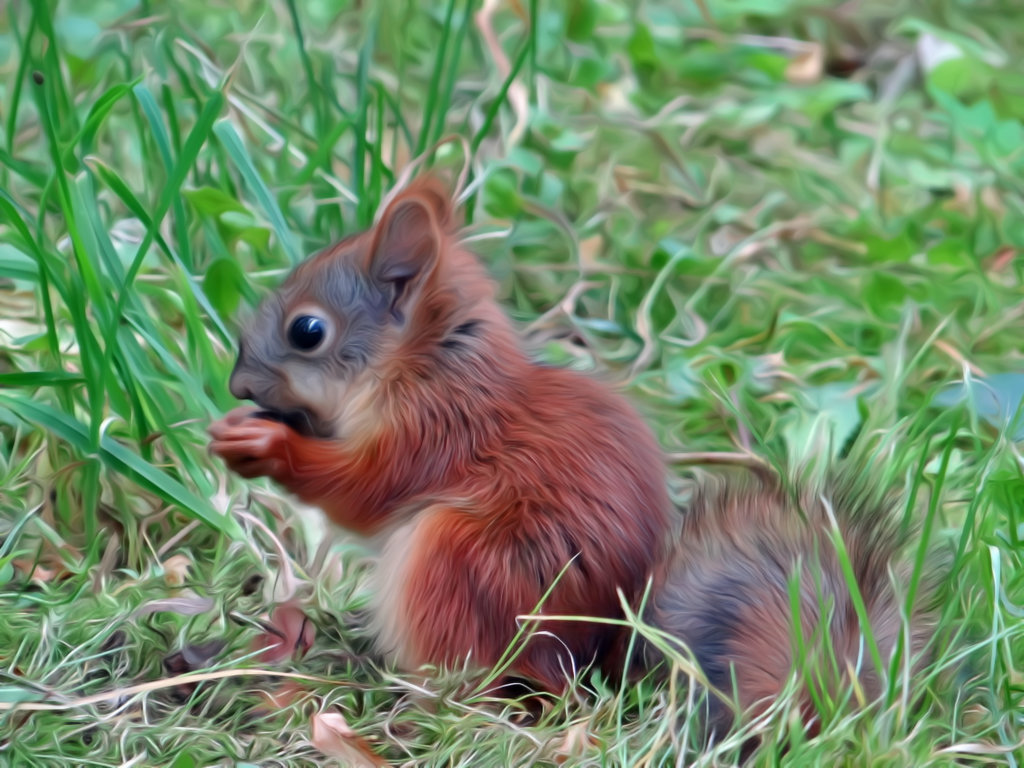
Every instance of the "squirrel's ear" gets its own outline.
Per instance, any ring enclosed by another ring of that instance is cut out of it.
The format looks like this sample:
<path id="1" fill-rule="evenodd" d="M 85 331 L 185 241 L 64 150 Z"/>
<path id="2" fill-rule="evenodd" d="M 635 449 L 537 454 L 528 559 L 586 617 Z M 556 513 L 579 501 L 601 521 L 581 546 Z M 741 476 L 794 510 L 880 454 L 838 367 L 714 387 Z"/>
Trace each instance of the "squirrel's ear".
<path id="1" fill-rule="evenodd" d="M 436 183 L 423 183 L 414 185 L 400 193 L 385 209 L 375 229 L 367 267 L 371 278 L 391 292 L 391 312 L 401 320 L 403 305 L 415 286 L 426 280 L 433 271 L 439 258 L 443 244 L 445 226 L 450 215 L 447 197 Z"/>

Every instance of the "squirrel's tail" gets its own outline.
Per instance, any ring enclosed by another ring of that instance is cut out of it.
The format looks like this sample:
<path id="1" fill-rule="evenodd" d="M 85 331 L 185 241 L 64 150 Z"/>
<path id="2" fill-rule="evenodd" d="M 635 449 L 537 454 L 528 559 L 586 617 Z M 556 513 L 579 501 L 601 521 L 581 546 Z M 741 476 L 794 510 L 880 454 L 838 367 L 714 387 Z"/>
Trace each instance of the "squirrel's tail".
<path id="1" fill-rule="evenodd" d="M 931 578 L 913 579 L 911 565 L 904 559 L 915 530 L 901 523 L 899 500 L 849 469 L 807 490 L 796 493 L 768 480 L 703 485 L 684 514 L 679 546 L 655 582 L 645 616 L 647 623 L 686 643 L 713 689 L 730 696 L 746 714 L 759 715 L 778 699 L 796 674 L 797 703 L 808 729 L 815 731 L 820 724 L 818 706 L 822 700 L 833 700 L 845 690 L 871 701 L 883 693 L 896 648 L 902 648 L 902 661 L 918 662 L 931 632 L 929 609 L 904 611 L 911 584 L 917 584 L 916 605 L 927 605 Z M 713 694 L 708 696 L 709 727 L 720 733 L 732 724 L 734 710 Z"/>

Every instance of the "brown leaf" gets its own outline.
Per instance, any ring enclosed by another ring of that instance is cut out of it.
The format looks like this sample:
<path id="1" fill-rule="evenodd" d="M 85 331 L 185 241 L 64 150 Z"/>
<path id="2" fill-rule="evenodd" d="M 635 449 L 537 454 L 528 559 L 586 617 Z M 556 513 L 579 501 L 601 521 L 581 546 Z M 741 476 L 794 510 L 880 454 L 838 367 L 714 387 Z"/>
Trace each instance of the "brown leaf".
<path id="1" fill-rule="evenodd" d="M 823 74 L 825 59 L 823 46 L 818 43 L 808 42 L 802 50 L 797 53 L 787 66 L 785 73 L 786 79 L 791 83 L 799 85 L 806 85 L 815 83 L 821 80 Z"/>
<path id="2" fill-rule="evenodd" d="M 286 680 L 268 690 L 262 690 L 258 693 L 263 697 L 267 710 L 277 711 L 291 706 L 301 699 L 310 695 L 310 690 L 299 681 L 291 680 Z"/>
<path id="3" fill-rule="evenodd" d="M 604 238 L 599 234 L 582 239 L 579 244 L 579 261 L 581 272 L 588 273 L 605 269 L 599 261 L 604 245 Z"/>
<path id="4" fill-rule="evenodd" d="M 568 727 L 563 738 L 556 748 L 554 760 L 557 764 L 561 764 L 572 758 L 579 758 L 598 745 L 598 741 L 595 735 L 589 731 L 587 722 L 578 722 Z"/>
<path id="5" fill-rule="evenodd" d="M 493 60 L 494 67 L 503 80 L 511 74 L 511 64 L 500 43 L 493 21 L 500 4 L 500 0 L 485 0 L 475 15 L 474 20 L 482 38 L 486 49 Z M 506 139 L 506 145 L 510 146 L 515 144 L 525 131 L 529 115 L 528 92 L 524 84 L 515 78 L 508 86 L 507 99 L 516 117 L 515 123 Z"/>
<path id="6" fill-rule="evenodd" d="M 184 585 L 188 577 L 188 573 L 192 563 L 191 559 L 182 554 L 177 554 L 165 560 L 162 564 L 166 584 L 170 587 L 180 588 Z"/>
<path id="7" fill-rule="evenodd" d="M 256 638 L 253 643 L 253 650 L 260 650 L 259 659 L 265 663 L 271 664 L 280 662 L 290 658 L 303 656 L 312 645 L 315 637 L 315 627 L 300 607 L 294 603 L 290 602 L 276 606 L 263 624 L 266 631 Z"/>
<path id="8" fill-rule="evenodd" d="M 26 576 L 29 581 L 35 582 L 41 584 L 47 583 L 55 580 L 60 574 L 53 569 L 45 567 L 32 560 L 25 558 L 17 558 L 12 561 L 12 565 Z M 65 570 L 63 576 L 67 575 Z"/>
<path id="9" fill-rule="evenodd" d="M 34 557 L 22 557 L 14 558 L 11 563 L 14 568 L 21 573 L 30 581 L 42 584 L 66 579 L 73 575 L 60 552 L 46 543 Z"/>
<path id="10" fill-rule="evenodd" d="M 367 742 L 354 731 L 340 713 L 327 712 L 315 715 L 312 719 L 312 745 L 326 755 L 339 758 L 340 763 L 350 768 L 378 768 L 389 764 L 374 753 Z"/>
<path id="11" fill-rule="evenodd" d="M 749 232 L 739 227 L 732 224 L 725 224 L 712 233 L 709 239 L 709 247 L 714 255 L 719 256 L 724 256 L 730 252 L 749 236 Z"/>
<path id="12" fill-rule="evenodd" d="M 1011 246 L 1003 246 L 997 250 L 995 254 L 989 260 L 987 266 L 988 271 L 997 273 L 1006 270 L 1015 260 L 1018 254 L 1018 250 Z"/>

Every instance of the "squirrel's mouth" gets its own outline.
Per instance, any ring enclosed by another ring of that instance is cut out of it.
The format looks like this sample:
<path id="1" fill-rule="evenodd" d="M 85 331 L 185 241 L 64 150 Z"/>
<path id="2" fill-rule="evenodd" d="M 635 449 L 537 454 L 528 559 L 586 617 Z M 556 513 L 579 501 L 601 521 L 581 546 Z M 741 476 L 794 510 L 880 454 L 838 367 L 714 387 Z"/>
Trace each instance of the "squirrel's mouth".
<path id="1" fill-rule="evenodd" d="M 308 410 L 300 408 L 284 411 L 265 408 L 254 414 L 254 417 L 280 422 L 302 435 L 309 437 L 329 437 L 318 425 L 312 414 Z"/>

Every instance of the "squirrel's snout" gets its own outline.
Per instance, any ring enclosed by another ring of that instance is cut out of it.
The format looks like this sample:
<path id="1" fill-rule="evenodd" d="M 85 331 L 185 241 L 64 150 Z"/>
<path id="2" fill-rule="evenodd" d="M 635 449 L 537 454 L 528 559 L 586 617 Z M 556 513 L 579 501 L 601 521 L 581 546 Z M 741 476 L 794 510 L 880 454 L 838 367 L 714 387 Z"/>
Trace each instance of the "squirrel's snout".
<path id="1" fill-rule="evenodd" d="M 232 374 L 229 384 L 229 388 L 233 396 L 240 400 L 253 400 L 253 394 L 248 386 L 239 383 L 239 378 Z"/>
<path id="2" fill-rule="evenodd" d="M 240 345 L 239 354 L 229 380 L 229 389 L 232 395 L 240 400 L 250 400 L 254 399 L 254 390 L 251 372 L 246 369 L 245 360 L 246 355 L 244 345 Z"/>

